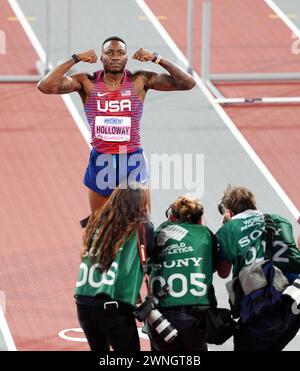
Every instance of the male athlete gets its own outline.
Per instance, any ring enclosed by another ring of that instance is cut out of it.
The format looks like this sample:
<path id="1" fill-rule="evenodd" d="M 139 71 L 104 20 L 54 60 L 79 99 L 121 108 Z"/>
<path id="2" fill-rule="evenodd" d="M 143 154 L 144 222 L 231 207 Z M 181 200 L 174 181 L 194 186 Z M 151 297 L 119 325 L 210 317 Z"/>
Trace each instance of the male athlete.
<path id="1" fill-rule="evenodd" d="M 151 61 L 163 67 L 168 73 L 160 74 L 148 71 L 137 71 L 133 73 L 125 68 L 128 60 L 125 41 L 118 37 L 110 37 L 103 42 L 101 55 L 100 59 L 103 65 L 103 70 L 96 71 L 92 76 L 86 73 L 77 73 L 70 76 L 64 76 L 75 63 L 81 62 L 96 63 L 98 58 L 94 50 L 91 50 L 77 54 L 48 73 L 38 84 L 39 90 L 46 94 L 61 94 L 78 92 L 82 100 L 88 122 L 91 128 L 92 149 L 88 166 L 84 178 L 84 183 L 89 189 L 89 204 L 92 212 L 101 207 L 118 184 L 129 181 L 137 181 L 146 186 L 149 180 L 147 165 L 141 146 L 140 135 L 140 124 L 145 96 L 149 89 L 163 91 L 186 90 L 192 89 L 195 85 L 194 79 L 182 70 L 156 53 L 142 49 L 137 50 L 132 58 L 142 62 Z M 150 197 L 148 189 L 148 199 L 150 207 Z"/>

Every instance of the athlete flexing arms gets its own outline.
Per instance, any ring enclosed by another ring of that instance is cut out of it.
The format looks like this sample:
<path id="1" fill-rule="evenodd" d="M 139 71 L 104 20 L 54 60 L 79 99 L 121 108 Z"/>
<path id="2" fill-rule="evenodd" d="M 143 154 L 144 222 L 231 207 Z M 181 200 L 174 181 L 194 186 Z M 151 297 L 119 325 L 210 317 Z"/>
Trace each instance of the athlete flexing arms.
<path id="1" fill-rule="evenodd" d="M 137 50 L 132 58 L 142 62 L 151 61 L 163 67 L 168 73 L 159 74 L 154 72 L 140 70 L 132 73 L 125 68 L 128 61 L 125 42 L 120 37 L 110 37 L 103 42 L 101 55 L 100 59 L 103 65 L 103 70 L 96 71 L 92 76 L 86 73 L 77 73 L 70 76 L 64 76 L 74 64 L 79 62 L 96 63 L 98 59 L 95 51 L 91 50 L 77 54 L 48 73 L 38 84 L 39 90 L 46 94 L 62 94 L 78 92 L 84 105 L 86 115 L 91 128 L 92 140 L 92 149 L 89 163 L 84 178 L 84 183 L 89 189 L 89 200 L 92 213 L 103 205 L 113 190 L 118 184 L 128 180 L 132 174 L 131 180 L 147 185 L 149 179 L 147 165 L 140 142 L 140 122 L 143 110 L 143 104 L 147 91 L 151 89 L 162 91 L 187 90 L 192 89 L 195 85 L 194 79 L 182 70 L 156 53 L 142 49 Z M 148 198 L 150 207 L 150 197 L 148 189 Z"/>

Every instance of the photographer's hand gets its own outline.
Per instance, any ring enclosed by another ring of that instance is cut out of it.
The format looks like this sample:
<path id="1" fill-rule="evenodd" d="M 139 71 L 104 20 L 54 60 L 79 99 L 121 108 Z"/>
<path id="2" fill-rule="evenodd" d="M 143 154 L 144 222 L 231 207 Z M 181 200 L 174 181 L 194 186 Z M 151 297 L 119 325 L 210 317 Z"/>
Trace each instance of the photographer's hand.
<path id="1" fill-rule="evenodd" d="M 227 209 L 226 209 L 223 217 L 222 224 L 224 224 L 229 221 L 231 220 L 232 216 L 233 216 L 231 211 Z"/>

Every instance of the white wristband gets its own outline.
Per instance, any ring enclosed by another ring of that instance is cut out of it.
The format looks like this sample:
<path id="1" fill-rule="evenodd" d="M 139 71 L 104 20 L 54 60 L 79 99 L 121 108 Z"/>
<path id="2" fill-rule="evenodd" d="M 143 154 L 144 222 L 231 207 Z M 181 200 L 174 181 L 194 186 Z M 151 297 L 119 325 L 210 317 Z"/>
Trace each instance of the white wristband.
<path id="1" fill-rule="evenodd" d="M 160 55 L 158 55 L 154 63 L 157 64 L 159 64 L 162 59 L 162 56 Z"/>

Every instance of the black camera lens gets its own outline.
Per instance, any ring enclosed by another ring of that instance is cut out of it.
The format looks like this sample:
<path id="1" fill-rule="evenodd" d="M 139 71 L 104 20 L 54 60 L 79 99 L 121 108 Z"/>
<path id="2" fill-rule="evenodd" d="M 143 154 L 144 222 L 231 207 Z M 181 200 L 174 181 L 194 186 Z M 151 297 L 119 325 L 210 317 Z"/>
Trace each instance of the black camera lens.
<path id="1" fill-rule="evenodd" d="M 223 215 L 224 215 L 226 210 L 224 205 L 222 201 L 218 204 L 218 210 L 222 216 Z"/>

